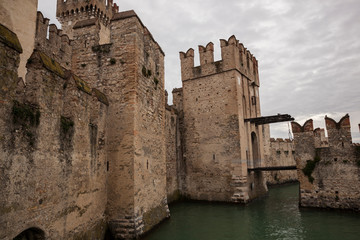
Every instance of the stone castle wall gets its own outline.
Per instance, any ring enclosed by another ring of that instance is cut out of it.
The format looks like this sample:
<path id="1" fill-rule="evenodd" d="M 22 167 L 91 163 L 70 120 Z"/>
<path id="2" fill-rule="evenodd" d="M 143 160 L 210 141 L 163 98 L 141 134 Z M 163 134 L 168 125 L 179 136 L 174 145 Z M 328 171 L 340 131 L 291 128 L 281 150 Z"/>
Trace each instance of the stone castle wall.
<path id="1" fill-rule="evenodd" d="M 270 139 L 270 150 L 271 148 L 270 158 L 266 162 L 266 166 L 272 167 L 281 166 L 295 166 L 295 160 L 294 155 L 295 153 L 294 142 L 289 139 Z M 297 181 L 297 170 L 283 170 L 281 171 L 275 171 L 267 172 L 266 175 L 267 185 L 273 185 L 280 184 Z"/>
<path id="2" fill-rule="evenodd" d="M 187 173 L 186 170 L 186 164 L 184 160 L 183 154 L 184 148 L 184 123 L 182 97 L 182 88 L 172 90 L 173 98 L 173 106 L 166 105 L 165 137 L 166 141 L 166 171 L 167 197 L 168 203 L 178 200 L 182 197 L 185 196 L 186 186 L 185 182 Z M 167 98 L 167 92 L 166 95 Z"/>
<path id="3" fill-rule="evenodd" d="M 107 106 L 98 100 L 97 90 L 83 88 L 84 81 L 76 77 L 69 71 L 61 67 L 59 63 L 44 53 L 36 50 L 27 62 L 27 70 L 26 87 L 17 77 L 17 67 L 19 63 L 19 53 L 2 41 L 0 47 L 1 69 L 7 71 L 9 77 L 2 82 L 1 102 L 0 115 L 1 141 L 0 150 L 1 160 L 1 202 L 0 239 L 12 239 L 27 228 L 41 228 L 48 239 L 62 239 L 81 238 L 95 236 L 102 239 L 106 230 L 106 220 L 104 215 L 106 198 L 106 181 L 107 167 L 106 163 L 105 138 L 106 132 L 105 127 Z"/>
<path id="4" fill-rule="evenodd" d="M 12 196 L 8 188 L 4 188 L 3 195 L 10 194 L 8 198 L 4 198 L 6 216 L 2 219 L 5 227 L 15 223 L 9 217 L 19 213 L 16 206 L 20 206 L 26 225 L 18 225 L 3 236 L 12 236 L 28 228 L 42 230 L 49 239 L 89 238 L 96 236 L 92 229 L 102 238 L 108 225 L 113 236 L 119 239 L 127 239 L 136 237 L 146 232 L 169 215 L 166 190 L 165 106 L 164 83 L 164 53 L 151 34 L 134 12 L 130 11 L 120 13 L 113 9 L 111 17 L 106 23 L 102 17 L 79 20 L 74 16 L 71 28 L 60 30 L 54 25 L 49 25 L 49 21 L 38 12 L 35 33 L 35 50 L 32 56 L 27 62 L 28 67 L 26 91 L 21 95 L 23 89 L 17 86 L 17 58 L 9 59 L 9 49 L 2 48 L 2 60 L 1 71 L 9 77 L 0 82 L 5 92 L 1 96 L 9 95 L 9 103 L 4 110 L 7 117 L 13 107 L 17 105 L 11 101 L 15 98 L 23 108 L 39 109 L 41 115 L 39 124 L 36 128 L 18 133 L 27 136 L 21 141 L 29 141 L 37 146 L 39 139 L 43 140 L 31 156 L 36 165 L 30 164 L 21 176 L 15 177 L 11 171 L 4 167 L 9 181 L 24 179 L 28 176 L 40 181 L 45 178 L 44 187 L 38 188 L 50 200 L 36 199 L 48 206 L 55 206 L 50 211 L 39 208 L 35 208 L 39 216 L 47 220 L 35 222 L 24 213 L 34 214 L 25 211 L 20 203 L 12 205 Z M 5 144 L 11 139 L 13 128 L 10 122 L 5 122 L 1 128 L 10 130 L 1 138 Z M 7 41 L 8 45 L 20 53 L 22 49 L 19 42 Z M 63 24 L 72 18 L 68 15 L 58 15 Z M 33 191 L 32 186 L 27 185 L 22 188 L 26 191 Z M 36 170 L 38 165 L 50 168 L 42 171 Z M 13 151 L 31 151 L 17 146 Z M 45 172 L 50 174 L 52 178 L 62 180 L 50 182 L 50 176 L 45 176 Z M 61 133 L 61 123 L 67 129 L 65 133 Z M 66 1 L 73 6 L 78 1 Z M 62 33 L 71 33 L 72 39 Z M 3 150 L 5 155 L 9 154 L 5 146 Z M 15 185 L 4 180 L 11 188 Z M 48 165 L 53 161 L 60 165 Z M 65 212 L 58 213 L 61 206 Z M 49 160 L 45 161 L 42 155 L 47 156 Z M 8 37 L 9 29 L 4 28 Z M 44 143 L 53 143 L 48 146 Z"/>
<path id="5" fill-rule="evenodd" d="M 339 209 L 349 209 L 359 211 L 360 207 L 360 147 L 352 142 L 350 127 L 350 120 L 348 114 L 338 122 L 330 118 L 325 117 L 328 138 L 326 139 L 318 132 L 324 132 L 317 129 L 314 132 L 312 120 L 309 120 L 302 126 L 295 122 L 292 123 L 292 128 L 295 140 L 295 156 L 300 184 L 300 205 L 304 207 L 332 208 Z"/>

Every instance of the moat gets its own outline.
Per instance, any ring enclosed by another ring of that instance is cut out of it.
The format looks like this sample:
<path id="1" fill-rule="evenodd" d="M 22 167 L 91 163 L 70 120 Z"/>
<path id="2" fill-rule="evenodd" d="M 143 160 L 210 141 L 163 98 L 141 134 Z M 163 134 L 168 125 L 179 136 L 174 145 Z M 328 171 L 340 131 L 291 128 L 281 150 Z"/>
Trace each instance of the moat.
<path id="1" fill-rule="evenodd" d="M 218 204 L 191 202 L 181 202 L 170 205 L 171 219 L 162 223 L 159 227 L 142 239 L 145 240 L 160 240 L 164 239 L 181 240 L 227 240 L 242 239 L 246 240 L 251 239 L 289 239 L 293 240 L 298 239 L 314 239 L 318 240 L 345 239 L 343 240 L 359 239 L 360 231 L 360 214 L 349 212 L 320 210 L 316 209 L 298 209 L 298 184 L 284 186 L 271 188 L 267 197 L 255 201 L 245 207 L 228 204 Z"/>

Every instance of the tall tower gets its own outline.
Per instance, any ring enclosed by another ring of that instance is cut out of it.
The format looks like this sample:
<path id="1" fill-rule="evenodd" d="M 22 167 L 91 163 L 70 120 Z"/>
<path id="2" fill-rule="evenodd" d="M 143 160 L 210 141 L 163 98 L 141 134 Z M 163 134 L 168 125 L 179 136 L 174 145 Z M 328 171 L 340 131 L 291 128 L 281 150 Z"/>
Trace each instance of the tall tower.
<path id="1" fill-rule="evenodd" d="M 72 30 L 74 26 L 78 21 L 94 19 L 100 19 L 104 27 L 108 27 L 111 19 L 114 14 L 118 12 L 119 9 L 117 5 L 113 3 L 113 0 L 57 0 L 57 9 L 56 16 L 59 21 L 62 25 L 63 32 L 71 38 L 73 37 Z"/>
<path id="2" fill-rule="evenodd" d="M 186 53 L 180 52 L 183 92 L 184 130 L 185 147 L 184 154 L 186 160 L 186 188 L 185 193 L 189 198 L 199 200 L 246 202 L 265 193 L 266 189 L 261 173 L 257 175 L 247 172 L 249 168 L 259 167 L 264 156 L 262 132 L 262 126 L 251 123 L 248 119 L 260 117 L 258 62 L 254 56 L 233 36 L 227 41 L 221 40 L 221 52 L 222 60 L 214 62 L 214 44 L 210 42 L 205 46 L 199 46 L 200 66 L 194 67 L 194 49 L 189 49 Z"/>

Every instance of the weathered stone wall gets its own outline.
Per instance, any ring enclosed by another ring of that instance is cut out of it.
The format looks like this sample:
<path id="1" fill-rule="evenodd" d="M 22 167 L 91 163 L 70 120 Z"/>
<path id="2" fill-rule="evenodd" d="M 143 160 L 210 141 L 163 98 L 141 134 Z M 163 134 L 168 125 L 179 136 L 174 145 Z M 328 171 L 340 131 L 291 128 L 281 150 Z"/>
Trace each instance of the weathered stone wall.
<path id="1" fill-rule="evenodd" d="M 21 0 L 14 0 L 8 1 L 2 0 L 0 3 L 0 23 L 8 28 L 12 31 L 16 33 L 23 49 L 23 51 L 20 57 L 20 62 L 18 72 L 20 77 L 22 77 L 25 81 L 26 68 L 26 64 L 28 59 L 31 55 L 34 47 L 35 39 L 36 14 L 38 2 L 38 0 L 29 0 L 25 1 Z"/>
<path id="2" fill-rule="evenodd" d="M 271 167 L 282 166 L 294 166 L 296 165 L 294 156 L 295 152 L 294 143 L 289 139 L 275 139 L 271 138 L 270 141 L 270 155 L 266 162 L 265 166 Z M 297 181 L 297 170 L 282 170 L 280 171 L 276 171 L 266 172 L 266 180 L 268 185 L 272 185 L 281 184 L 289 182 L 293 182 Z"/>
<path id="3" fill-rule="evenodd" d="M 27 86 L 23 86 L 21 82 L 17 85 L 17 76 L 13 74 L 5 81 L 6 88 L 2 88 L 1 101 L 5 103 L 1 105 L 1 136 L 0 155 L 2 160 L 0 164 L 1 173 L 0 190 L 1 200 L 0 239 L 12 239 L 25 230 L 35 227 L 44 231 L 46 239 L 103 238 L 106 230 L 106 224 L 105 219 L 106 183 L 105 121 L 107 109 L 106 105 L 100 102 L 94 90 L 85 88 L 86 82 L 75 77 L 60 66 L 60 64 L 42 52 L 35 51 L 28 62 Z M 1 45 L 1 68 L 16 73 L 19 56 L 11 48 Z"/>
<path id="4" fill-rule="evenodd" d="M 245 202 L 266 192 L 266 188 L 262 174 L 248 173 L 248 167 L 260 166 L 263 156 L 262 127 L 243 121 L 247 118 L 260 116 L 260 108 L 258 90 L 259 85 L 256 59 L 232 36 L 228 41 L 221 39 L 222 60 L 217 62 L 213 61 L 213 44 L 209 43 L 206 47 L 199 46 L 201 66 L 194 68 L 194 50 L 190 49 L 185 53 L 180 53 L 183 88 L 184 136 L 184 161 L 186 165 L 186 172 L 185 195 L 191 199 L 217 201 L 240 201 Z"/>
<path id="5" fill-rule="evenodd" d="M 164 74 L 164 54 L 147 29 L 133 11 L 128 11 L 115 14 L 109 26 L 111 31 L 110 44 L 101 44 L 101 22 L 97 20 L 90 22 L 86 20 L 74 24 L 73 37 L 74 35 L 72 62 L 73 69 L 79 77 L 87 76 L 90 82 L 108 95 L 110 103 L 107 126 L 108 132 L 108 159 L 109 165 L 108 190 L 108 203 L 107 212 L 111 229 L 114 236 L 121 238 L 127 238 L 141 235 L 163 219 L 168 215 L 166 195 L 165 115 Z"/>
<path id="6" fill-rule="evenodd" d="M 181 151 L 181 142 L 179 126 L 179 119 L 178 112 L 174 106 L 170 106 L 166 105 L 165 126 L 166 153 L 166 176 L 167 192 L 167 196 L 168 204 L 179 199 L 181 195 L 180 178 L 183 173 L 180 167 L 181 162 L 181 157 L 178 152 Z"/>
<path id="7" fill-rule="evenodd" d="M 134 140 L 135 148 L 134 168 L 135 176 L 134 180 L 135 190 L 134 199 L 135 197 L 135 216 L 141 216 L 143 223 L 143 228 L 141 233 L 145 233 L 161 221 L 170 215 L 167 203 L 166 180 L 166 160 L 165 137 L 165 105 L 164 54 L 161 49 L 148 30 L 135 14 L 131 17 L 136 21 L 137 33 L 135 44 L 136 61 L 135 64 L 135 80 L 137 81 L 136 92 L 135 119 L 135 136 Z"/>
<path id="8" fill-rule="evenodd" d="M 327 147 L 322 147 L 315 143 L 321 142 L 321 135 L 317 134 L 318 130 L 313 131 L 312 120 L 308 120 L 303 127 L 293 121 L 292 126 L 295 139 L 295 156 L 300 184 L 300 205 L 304 207 L 334 208 L 341 209 L 349 209 L 359 211 L 360 207 L 360 149 L 358 145 L 352 143 L 350 128 L 350 120 L 348 114 L 338 122 L 326 117 L 326 127 L 328 132 Z"/>

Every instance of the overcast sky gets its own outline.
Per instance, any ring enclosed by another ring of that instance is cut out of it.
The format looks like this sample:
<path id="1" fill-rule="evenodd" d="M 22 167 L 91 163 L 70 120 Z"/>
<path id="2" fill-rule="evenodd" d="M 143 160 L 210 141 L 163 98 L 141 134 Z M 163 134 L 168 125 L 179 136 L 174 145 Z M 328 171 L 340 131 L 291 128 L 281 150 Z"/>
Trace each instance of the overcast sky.
<path id="1" fill-rule="evenodd" d="M 232 34 L 249 49 L 259 62 L 261 111 L 263 116 L 284 113 L 290 114 L 302 125 L 306 119 L 313 118 L 315 127 L 324 127 L 324 116 L 328 115 L 337 121 L 348 112 L 350 116 L 354 142 L 360 142 L 359 126 L 360 114 L 360 0 L 254 0 L 250 1 L 238 0 L 183 0 L 179 1 L 167 0 L 115 0 L 121 11 L 133 9 L 152 33 L 166 54 L 165 60 L 166 76 L 165 74 L 166 88 L 170 94 L 174 87 L 181 87 L 179 51 L 187 51 L 190 47 L 195 49 L 195 64 L 199 63 L 197 51 L 197 45 L 205 45 L 210 41 L 215 44 L 215 60 L 220 60 L 220 52 L 219 39 L 228 39 Z M 54 23 L 58 24 L 55 17 L 56 0 L 39 0 L 39 10 Z M 288 127 L 286 123 L 271 125 L 271 133 L 273 137 L 288 137 Z"/>

